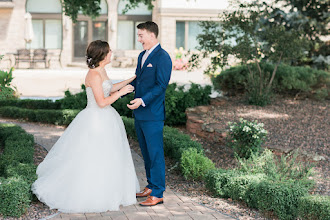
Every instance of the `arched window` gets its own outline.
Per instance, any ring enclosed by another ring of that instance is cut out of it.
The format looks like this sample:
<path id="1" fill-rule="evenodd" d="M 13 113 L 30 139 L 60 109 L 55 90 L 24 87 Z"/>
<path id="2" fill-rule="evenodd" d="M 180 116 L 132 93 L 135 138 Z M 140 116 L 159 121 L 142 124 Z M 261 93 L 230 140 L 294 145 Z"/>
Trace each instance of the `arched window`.
<path id="1" fill-rule="evenodd" d="M 152 13 L 145 4 L 140 3 L 138 7 L 132 10 L 129 10 L 127 13 L 123 14 L 123 10 L 128 2 L 127 0 L 120 0 L 118 6 L 118 24 L 117 31 L 117 49 L 122 50 L 142 50 L 142 46 L 137 40 L 137 30 L 136 26 L 140 23 L 150 20 L 152 20 Z"/>
<path id="2" fill-rule="evenodd" d="M 34 37 L 31 43 L 26 46 L 33 49 L 45 48 L 48 49 L 62 49 L 62 8 L 60 0 L 46 0 L 48 1 L 40 0 L 27 0 L 26 5 L 26 11 L 32 14 L 32 24 L 34 33 Z"/>

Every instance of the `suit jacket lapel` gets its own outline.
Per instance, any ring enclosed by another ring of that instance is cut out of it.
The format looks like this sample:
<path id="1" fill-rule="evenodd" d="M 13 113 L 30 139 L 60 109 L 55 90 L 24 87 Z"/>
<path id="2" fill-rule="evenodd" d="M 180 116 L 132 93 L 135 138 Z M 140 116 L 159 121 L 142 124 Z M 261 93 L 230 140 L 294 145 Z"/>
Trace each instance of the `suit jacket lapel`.
<path id="1" fill-rule="evenodd" d="M 142 68 L 140 73 L 141 73 L 145 70 L 146 66 L 147 66 L 154 55 L 159 51 L 161 47 L 160 44 L 152 51 L 151 55 L 150 53 L 149 55 L 144 63 L 143 67 Z M 142 56 L 141 58 L 140 64 L 141 66 Z"/>

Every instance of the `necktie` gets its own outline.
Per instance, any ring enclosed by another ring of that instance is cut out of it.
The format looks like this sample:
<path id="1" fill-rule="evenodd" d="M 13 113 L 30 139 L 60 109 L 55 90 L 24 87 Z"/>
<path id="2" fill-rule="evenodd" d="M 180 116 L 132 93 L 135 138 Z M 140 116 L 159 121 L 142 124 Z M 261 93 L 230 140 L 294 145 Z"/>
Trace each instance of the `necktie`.
<path id="1" fill-rule="evenodd" d="M 148 51 L 146 51 L 142 58 L 141 67 L 142 68 L 149 54 Z"/>

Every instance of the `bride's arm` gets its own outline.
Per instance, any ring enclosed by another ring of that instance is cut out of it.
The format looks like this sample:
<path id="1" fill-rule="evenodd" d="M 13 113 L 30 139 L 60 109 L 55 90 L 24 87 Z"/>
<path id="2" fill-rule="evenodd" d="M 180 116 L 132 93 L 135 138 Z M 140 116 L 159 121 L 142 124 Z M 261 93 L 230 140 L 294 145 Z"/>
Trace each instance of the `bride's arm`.
<path id="1" fill-rule="evenodd" d="M 99 74 L 95 72 L 92 76 L 89 83 L 92 89 L 96 102 L 98 105 L 98 106 L 102 108 L 106 106 L 110 105 L 116 101 L 116 100 L 122 96 L 128 94 L 126 93 L 131 93 L 134 89 L 134 87 L 130 85 L 126 86 L 122 88 L 118 91 L 114 92 L 109 96 L 108 97 L 104 97 L 104 95 L 102 85 L 102 80 Z"/>
<path id="2" fill-rule="evenodd" d="M 111 91 L 112 94 L 114 92 L 117 91 L 133 81 L 136 77 L 136 75 L 134 75 L 134 76 L 128 79 L 118 83 L 113 84 Z"/>

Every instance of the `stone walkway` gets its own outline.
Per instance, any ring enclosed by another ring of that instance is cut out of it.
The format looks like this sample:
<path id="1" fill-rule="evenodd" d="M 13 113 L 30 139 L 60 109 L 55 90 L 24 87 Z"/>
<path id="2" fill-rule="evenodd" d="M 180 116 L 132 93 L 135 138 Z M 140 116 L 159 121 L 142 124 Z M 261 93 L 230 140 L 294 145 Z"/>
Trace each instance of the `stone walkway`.
<path id="1" fill-rule="evenodd" d="M 190 198 L 174 193 L 171 189 L 167 188 L 164 194 L 164 204 L 151 207 L 143 207 L 137 204 L 129 206 L 121 207 L 120 211 L 107 212 L 103 213 L 69 214 L 60 213 L 46 219 L 59 220 L 99 220 L 112 219 L 121 220 L 123 219 L 128 220 L 169 219 L 176 219 L 181 220 L 192 219 L 196 220 L 217 219 L 234 219 L 234 218 L 205 207 L 190 200 Z M 0 123 L 14 123 L 19 125 L 29 133 L 34 135 L 36 143 L 41 145 L 48 150 L 50 149 L 61 135 L 65 129 L 64 127 L 51 125 L 47 125 L 36 123 L 24 123 L 13 120 L 0 118 Z M 146 180 L 143 160 L 136 152 L 132 151 L 132 155 L 138 177 L 141 187 L 146 186 Z M 138 199 L 138 201 L 144 200 L 143 197 L 142 199 Z"/>

